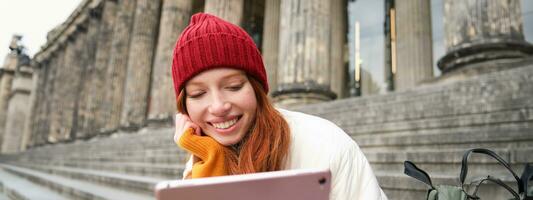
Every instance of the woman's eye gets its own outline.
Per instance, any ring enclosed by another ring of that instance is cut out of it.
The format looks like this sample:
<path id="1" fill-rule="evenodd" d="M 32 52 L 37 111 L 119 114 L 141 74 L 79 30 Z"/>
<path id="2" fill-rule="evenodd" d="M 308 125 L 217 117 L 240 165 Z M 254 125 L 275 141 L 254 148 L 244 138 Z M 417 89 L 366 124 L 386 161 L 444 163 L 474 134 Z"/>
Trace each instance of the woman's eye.
<path id="1" fill-rule="evenodd" d="M 236 91 L 240 90 L 243 86 L 245 84 L 238 84 L 240 85 L 236 85 L 227 87 L 227 89 L 229 89 L 231 91 Z"/>
<path id="2" fill-rule="evenodd" d="M 204 93 L 205 92 L 196 92 L 198 93 L 187 94 L 188 99 L 189 98 L 194 98 L 192 99 L 197 98 L 198 98 L 202 96 Z"/>

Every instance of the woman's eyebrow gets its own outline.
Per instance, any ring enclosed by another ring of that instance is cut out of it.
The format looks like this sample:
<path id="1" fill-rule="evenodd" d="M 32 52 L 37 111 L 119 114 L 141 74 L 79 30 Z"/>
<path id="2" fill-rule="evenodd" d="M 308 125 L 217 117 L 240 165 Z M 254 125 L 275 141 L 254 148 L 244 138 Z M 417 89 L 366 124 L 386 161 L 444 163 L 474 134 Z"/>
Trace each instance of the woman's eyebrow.
<path id="1" fill-rule="evenodd" d="M 243 77 L 235 76 L 231 76 L 229 77 L 228 77 L 221 82 L 222 83 L 226 84 L 230 83 L 239 82 L 239 83 L 243 81 L 244 80 L 246 79 Z"/>
<path id="2" fill-rule="evenodd" d="M 245 75 L 244 74 L 239 72 L 234 72 L 236 73 L 231 73 L 224 75 L 223 75 L 218 79 L 222 82 L 230 81 L 228 80 L 231 79 L 235 77 L 241 76 L 242 75 L 244 79 Z M 202 81 L 198 81 L 190 80 L 187 84 L 188 86 L 193 85 L 198 86 L 202 86 L 206 84 Z"/>
<path id="3" fill-rule="evenodd" d="M 189 81 L 185 87 L 190 86 L 199 86 L 206 85 L 204 83 L 200 81 L 194 82 L 195 81 L 190 81 L 190 83 Z"/>

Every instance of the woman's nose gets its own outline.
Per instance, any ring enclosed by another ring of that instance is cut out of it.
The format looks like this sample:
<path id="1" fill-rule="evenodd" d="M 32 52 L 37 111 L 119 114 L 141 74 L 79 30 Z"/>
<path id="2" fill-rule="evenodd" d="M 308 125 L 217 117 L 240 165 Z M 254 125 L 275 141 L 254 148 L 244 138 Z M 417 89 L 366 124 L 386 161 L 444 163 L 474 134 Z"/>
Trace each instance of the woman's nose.
<path id="1" fill-rule="evenodd" d="M 231 103 L 226 100 L 225 99 L 225 98 L 218 96 L 214 96 L 211 105 L 209 106 L 208 111 L 212 114 L 216 116 L 225 116 L 230 111 L 231 107 Z"/>

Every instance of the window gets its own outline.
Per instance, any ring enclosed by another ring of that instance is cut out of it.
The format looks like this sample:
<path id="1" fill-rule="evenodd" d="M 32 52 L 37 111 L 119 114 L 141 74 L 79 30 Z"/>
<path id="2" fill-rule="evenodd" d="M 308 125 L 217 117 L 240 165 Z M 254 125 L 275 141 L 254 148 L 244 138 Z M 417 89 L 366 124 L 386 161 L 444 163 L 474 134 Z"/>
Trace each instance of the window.
<path id="1" fill-rule="evenodd" d="M 391 70 L 390 59 L 390 49 L 387 39 L 388 34 L 385 29 L 386 15 L 385 10 L 386 0 L 357 0 L 348 2 L 348 35 L 349 57 L 349 65 L 348 69 L 349 73 L 350 95 L 355 96 L 364 95 L 381 94 L 387 91 L 391 82 L 386 72 Z"/>

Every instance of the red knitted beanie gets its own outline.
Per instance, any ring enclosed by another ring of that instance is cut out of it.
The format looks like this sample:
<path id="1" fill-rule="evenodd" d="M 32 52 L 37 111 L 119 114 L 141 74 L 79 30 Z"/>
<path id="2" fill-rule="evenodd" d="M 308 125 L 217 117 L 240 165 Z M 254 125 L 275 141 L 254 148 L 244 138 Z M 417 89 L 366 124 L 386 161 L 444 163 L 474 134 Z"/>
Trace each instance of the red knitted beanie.
<path id="1" fill-rule="evenodd" d="M 243 70 L 248 74 L 256 78 L 262 85 L 266 92 L 268 92 L 268 86 L 266 74 L 263 62 L 260 53 L 252 39 L 244 30 L 237 26 L 212 15 L 199 13 L 192 16 L 190 23 L 182 33 L 177 42 L 173 54 L 172 74 L 176 96 L 178 96 L 180 91 L 184 86 L 187 81 L 199 73 L 209 69 L 224 67 Z"/>

